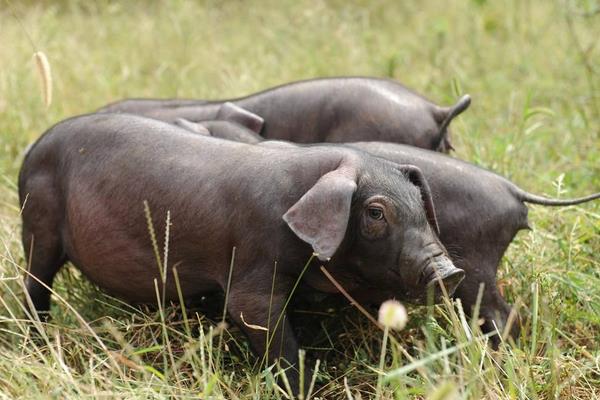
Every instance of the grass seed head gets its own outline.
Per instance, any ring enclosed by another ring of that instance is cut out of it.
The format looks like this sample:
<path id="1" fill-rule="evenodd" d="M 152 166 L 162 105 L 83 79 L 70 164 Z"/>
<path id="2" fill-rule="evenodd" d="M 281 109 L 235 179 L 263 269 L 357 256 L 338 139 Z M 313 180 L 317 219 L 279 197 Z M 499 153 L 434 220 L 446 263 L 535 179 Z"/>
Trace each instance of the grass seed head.
<path id="1" fill-rule="evenodd" d="M 405 327 L 408 320 L 408 316 L 405 307 L 399 302 L 395 300 L 388 300 L 383 302 L 379 309 L 378 316 L 378 321 L 383 325 L 390 328 L 396 330 L 401 330 Z"/>
<path id="2" fill-rule="evenodd" d="M 51 105 L 52 99 L 52 78 L 50 65 L 45 53 L 38 51 L 34 53 L 34 57 L 36 64 L 37 70 L 39 74 L 42 86 L 42 95 L 44 103 L 47 108 Z"/>

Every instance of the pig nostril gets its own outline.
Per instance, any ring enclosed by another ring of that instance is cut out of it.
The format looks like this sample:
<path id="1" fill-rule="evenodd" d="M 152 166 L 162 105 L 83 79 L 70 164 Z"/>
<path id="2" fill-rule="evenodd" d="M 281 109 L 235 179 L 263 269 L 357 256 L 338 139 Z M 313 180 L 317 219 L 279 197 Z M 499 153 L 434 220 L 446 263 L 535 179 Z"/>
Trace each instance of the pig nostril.
<path id="1" fill-rule="evenodd" d="M 444 276 L 438 278 L 434 278 L 427 286 L 433 288 L 436 294 L 436 297 L 441 296 L 442 291 L 439 284 L 443 284 L 449 296 L 453 295 L 456 289 L 464 278 L 466 273 L 462 270 L 454 267 L 454 270 Z"/>
<path id="2" fill-rule="evenodd" d="M 460 269 L 456 269 L 458 270 L 454 272 L 449 276 L 447 277 L 442 280 L 448 291 L 448 295 L 452 295 L 456 289 L 465 277 L 465 272 Z"/>

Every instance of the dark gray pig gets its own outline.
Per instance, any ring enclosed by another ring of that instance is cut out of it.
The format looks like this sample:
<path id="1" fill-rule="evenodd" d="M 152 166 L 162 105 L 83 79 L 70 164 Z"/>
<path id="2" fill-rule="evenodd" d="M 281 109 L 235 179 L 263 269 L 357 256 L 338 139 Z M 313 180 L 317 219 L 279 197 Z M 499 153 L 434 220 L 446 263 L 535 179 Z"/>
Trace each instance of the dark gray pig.
<path id="1" fill-rule="evenodd" d="M 371 288 L 374 295 L 423 302 L 430 287 L 438 298 L 442 283 L 452 294 L 465 273 L 454 267 L 436 236 L 437 222 L 429 188 L 419 169 L 376 158 L 361 151 L 339 146 L 257 146 L 196 135 L 160 121 L 127 115 L 95 114 L 69 119 L 54 126 L 35 143 L 26 156 L 18 180 L 23 222 L 22 239 L 30 270 L 25 283 L 35 309 L 43 314 L 49 310 L 50 292 L 54 276 L 63 264 L 70 260 L 93 282 L 129 302 L 156 302 L 154 280 L 161 280 L 150 241 L 143 205 L 146 200 L 153 214 L 156 232 L 164 232 L 166 211 L 171 212 L 168 272 L 165 291 L 167 300 L 179 299 L 170 267 L 176 265 L 184 298 L 193 299 L 207 291 L 226 290 L 232 249 L 237 248 L 227 307 L 232 319 L 241 327 L 258 353 L 267 354 L 270 360 L 280 357 L 296 366 L 299 349 L 287 317 L 276 325 L 290 291 L 313 252 L 347 289 Z M 337 292 L 313 262 L 302 278 L 303 285 L 316 291 Z M 266 331 L 249 327 L 246 323 L 269 328 L 270 346 L 266 347 Z M 297 389 L 298 375 L 292 370 L 288 376 Z"/>
<path id="2" fill-rule="evenodd" d="M 467 109 L 471 101 L 468 95 L 463 96 L 453 107 L 440 107 L 395 81 L 386 79 L 354 77 L 316 79 L 291 83 L 241 98 L 223 101 L 132 99 L 119 101 L 101 108 L 98 112 L 116 112 L 137 114 L 173 123 L 178 117 L 194 122 L 206 120 L 225 119 L 218 115 L 221 107 L 225 102 L 230 102 L 264 119 L 264 128 L 259 129 L 260 124 L 254 125 L 252 130 L 268 139 L 278 139 L 304 143 L 331 142 L 349 142 L 371 140 L 401 143 L 447 153 L 452 148 L 449 138 L 448 127 L 452 119 Z"/>
<path id="3" fill-rule="evenodd" d="M 526 203 L 548 206 L 564 206 L 580 204 L 600 198 L 600 193 L 574 199 L 551 199 L 528 193 L 500 175 L 466 162 L 434 152 L 396 144 L 372 142 L 349 143 L 349 145 L 379 157 L 401 164 L 416 165 L 423 173 L 430 186 L 440 228 L 440 240 L 450 252 L 450 256 L 456 266 L 464 270 L 467 276 L 455 292 L 455 296 L 460 298 L 466 311 L 470 314 L 475 304 L 480 284 L 485 284 L 479 315 L 484 319 L 483 332 L 491 332 L 497 326 L 501 333 L 504 329 L 511 309 L 499 292 L 496 283 L 497 267 L 504 253 L 519 230 L 529 229 Z M 519 319 L 513 325 L 510 333 L 516 338 L 520 332 Z M 498 337 L 492 340 L 497 345 Z"/>
<path id="4" fill-rule="evenodd" d="M 600 198 L 600 193 L 578 199 L 564 200 L 547 199 L 524 191 L 506 179 L 490 171 L 463 161 L 433 152 L 399 144 L 376 142 L 356 142 L 348 145 L 399 164 L 416 165 L 423 173 L 430 186 L 440 228 L 440 238 L 445 247 L 450 250 L 450 256 L 455 265 L 466 272 L 466 277 L 455 293 L 470 314 L 475 305 L 480 283 L 485 284 L 480 312 L 484 320 L 483 332 L 491 332 L 497 326 L 500 330 L 504 329 L 511 308 L 501 296 L 496 285 L 497 267 L 507 248 L 519 230 L 528 228 L 526 203 L 553 206 L 564 206 L 577 204 Z M 210 132 L 212 136 L 255 143 L 255 133 L 236 124 L 236 135 L 231 135 L 228 121 L 211 126 Z M 288 142 L 264 141 L 262 145 L 283 147 L 295 145 Z M 515 338 L 519 332 L 518 320 L 511 332 Z M 197 125 L 211 125 L 208 121 Z M 498 345 L 498 338 L 493 338 L 494 343 Z"/>

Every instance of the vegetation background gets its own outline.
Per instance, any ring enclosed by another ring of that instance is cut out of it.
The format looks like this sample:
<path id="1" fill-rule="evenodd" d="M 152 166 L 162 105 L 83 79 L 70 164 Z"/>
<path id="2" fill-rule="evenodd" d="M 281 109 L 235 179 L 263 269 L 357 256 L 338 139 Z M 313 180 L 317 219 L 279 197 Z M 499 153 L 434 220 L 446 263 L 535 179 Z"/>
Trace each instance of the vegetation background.
<path id="1" fill-rule="evenodd" d="M 72 268 L 64 268 L 54 286 L 53 319 L 36 341 L 21 305 L 24 262 L 20 241 L 17 175 L 25 147 L 56 121 L 86 112 L 123 97 L 176 97 L 223 98 L 242 95 L 285 82 L 318 76 L 357 75 L 391 77 L 445 105 L 453 103 L 459 94 L 471 93 L 473 106 L 453 124 L 455 156 L 497 171 L 531 192 L 561 197 L 583 195 L 600 190 L 600 4 L 597 0 L 417 1 L 173 1 L 155 2 L 67 1 L 2 1 L 0 7 L 0 398 L 147 398 L 182 397 L 259 399 L 287 397 L 273 382 L 274 368 L 260 370 L 236 328 L 225 329 L 214 319 L 177 306 L 132 308 L 106 296 Z M 532 230 L 519 233 L 499 268 L 499 284 L 506 297 L 529 318 L 528 328 L 518 344 L 491 351 L 480 334 L 468 330 L 458 306 L 411 307 L 409 326 L 388 345 L 383 369 L 396 375 L 377 390 L 382 333 L 349 306 L 307 316 L 307 326 L 315 326 L 304 338 L 307 365 L 320 361 L 314 395 L 321 398 L 456 398 L 591 399 L 600 397 L 600 201 L 576 207 L 560 208 L 530 207 Z M 53 81 L 53 103 L 45 108 L 32 55 L 40 49 L 49 57 Z"/>

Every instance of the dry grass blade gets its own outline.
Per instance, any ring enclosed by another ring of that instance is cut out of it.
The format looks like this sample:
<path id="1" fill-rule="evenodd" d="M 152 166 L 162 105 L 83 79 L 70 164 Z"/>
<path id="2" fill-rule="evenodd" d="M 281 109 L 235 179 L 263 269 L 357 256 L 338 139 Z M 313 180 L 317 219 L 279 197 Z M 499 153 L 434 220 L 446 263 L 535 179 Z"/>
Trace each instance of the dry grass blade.
<path id="1" fill-rule="evenodd" d="M 327 278 L 340 292 L 345 297 L 350 301 L 351 305 L 355 306 L 360 312 L 364 315 L 376 326 L 382 330 L 386 330 L 369 312 L 356 301 L 354 299 L 333 277 L 327 270 L 324 266 L 319 267 L 323 273 Z"/>
<path id="2" fill-rule="evenodd" d="M 247 323 L 244 318 L 243 313 L 244 312 L 240 312 L 240 318 L 243 324 L 247 327 L 254 330 L 268 331 L 269 330 L 265 327 L 259 325 Z"/>

